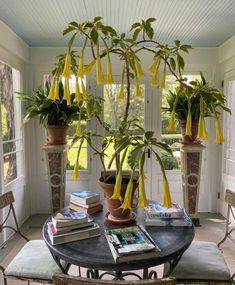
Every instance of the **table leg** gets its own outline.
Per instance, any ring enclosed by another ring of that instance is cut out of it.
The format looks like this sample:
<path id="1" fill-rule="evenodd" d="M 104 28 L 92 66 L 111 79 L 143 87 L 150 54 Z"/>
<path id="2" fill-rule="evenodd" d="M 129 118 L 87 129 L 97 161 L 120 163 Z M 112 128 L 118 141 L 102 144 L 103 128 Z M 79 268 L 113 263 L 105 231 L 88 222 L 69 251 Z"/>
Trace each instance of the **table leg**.
<path id="1" fill-rule="evenodd" d="M 57 264 L 64 274 L 67 274 L 69 269 L 71 265 L 72 264 L 67 263 L 66 262 L 64 267 L 61 263 L 61 262 L 60 258 L 56 256 L 51 252 L 51 254 L 53 258 Z"/>

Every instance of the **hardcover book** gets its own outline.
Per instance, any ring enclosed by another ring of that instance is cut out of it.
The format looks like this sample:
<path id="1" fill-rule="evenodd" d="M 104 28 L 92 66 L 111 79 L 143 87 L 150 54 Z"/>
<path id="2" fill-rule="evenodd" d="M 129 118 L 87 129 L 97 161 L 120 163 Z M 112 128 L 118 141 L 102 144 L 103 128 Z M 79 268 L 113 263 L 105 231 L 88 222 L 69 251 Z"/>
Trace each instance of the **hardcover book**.
<path id="1" fill-rule="evenodd" d="M 71 193 L 71 201 L 78 202 L 78 203 L 86 205 L 97 202 L 100 200 L 100 194 L 98 193 L 86 190 L 81 190 L 83 191 L 79 191 Z"/>
<path id="2" fill-rule="evenodd" d="M 51 232 L 49 225 L 48 226 L 48 234 L 52 245 L 56 245 L 74 241 L 76 241 L 90 238 L 100 236 L 100 228 L 98 224 L 94 223 L 93 226 L 80 229 L 65 233 L 62 233 L 57 235 L 53 235 Z"/>
<path id="3" fill-rule="evenodd" d="M 86 208 L 78 205 L 71 202 L 70 201 L 69 208 L 76 211 L 81 211 L 85 213 L 90 215 L 95 213 L 101 211 L 103 207 L 102 204 L 99 203 L 99 204 L 92 207 Z"/>
<path id="4" fill-rule="evenodd" d="M 67 208 L 63 209 L 63 212 L 58 213 L 52 217 L 52 221 L 56 228 L 70 226 L 80 224 L 87 223 L 89 218 L 87 214 L 81 211 L 70 211 L 69 208 Z"/>
<path id="5" fill-rule="evenodd" d="M 145 209 L 147 214 L 150 219 L 153 218 L 181 218 L 185 215 L 184 210 L 181 206 L 177 204 L 173 204 L 172 207 L 168 208 L 163 206 L 161 203 L 157 202 L 150 202 L 148 206 Z"/>
<path id="6" fill-rule="evenodd" d="M 126 262 L 132 260 L 139 260 L 158 256 L 160 250 L 146 235 L 138 226 L 129 227 L 114 229 L 110 229 L 105 231 L 105 235 L 112 254 L 115 262 Z"/>
<path id="7" fill-rule="evenodd" d="M 89 204 L 86 205 L 78 202 L 72 197 L 71 196 L 70 203 L 72 203 L 79 206 L 87 209 L 92 208 L 101 204 L 100 201 L 99 201 Z"/>
<path id="8" fill-rule="evenodd" d="M 147 226 L 192 226 L 192 221 L 190 217 L 184 211 L 184 216 L 183 216 L 180 218 L 149 218 L 149 217 L 146 213 L 145 224 Z"/>

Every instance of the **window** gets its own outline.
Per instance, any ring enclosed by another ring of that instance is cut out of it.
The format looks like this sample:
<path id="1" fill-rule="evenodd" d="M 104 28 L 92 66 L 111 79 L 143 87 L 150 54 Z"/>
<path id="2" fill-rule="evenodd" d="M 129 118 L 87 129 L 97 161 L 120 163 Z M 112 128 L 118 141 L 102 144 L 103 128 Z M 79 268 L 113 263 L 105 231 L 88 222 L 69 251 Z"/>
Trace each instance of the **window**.
<path id="1" fill-rule="evenodd" d="M 18 177 L 22 176 L 23 172 L 22 156 L 23 156 L 22 138 L 21 117 L 21 105 L 19 100 L 15 99 L 14 91 L 20 91 L 20 74 L 18 70 L 13 69 L 6 64 L 0 63 L 0 84 L 1 106 L 0 110 L 1 114 L 1 133 L 2 149 L 3 157 L 0 159 L 3 159 L 3 169 L 4 183 L 5 185 L 13 181 Z"/>
<path id="2" fill-rule="evenodd" d="M 171 148 L 173 153 L 173 157 L 167 153 L 162 153 L 161 155 L 164 166 L 166 170 L 179 170 L 180 168 L 180 152 L 179 143 L 181 140 L 181 132 L 180 127 L 178 124 L 175 131 L 170 131 L 166 130 L 166 129 L 170 115 L 169 113 L 162 113 L 162 141 L 163 141 L 168 144 Z M 174 89 L 178 84 L 175 80 L 174 76 L 167 76 L 166 81 L 166 87 L 167 88 L 163 89 L 162 96 L 162 107 L 166 107 L 167 105 L 166 99 L 166 95 L 169 91 L 170 90 L 174 90 Z M 184 75 L 186 76 L 183 76 L 187 78 L 187 82 L 189 82 L 196 79 L 200 79 L 200 75 Z"/>
<path id="3" fill-rule="evenodd" d="M 120 92 L 121 84 L 108 84 L 104 86 L 104 121 L 109 123 L 112 129 L 118 129 L 120 125 L 121 120 L 124 116 L 125 108 L 125 104 L 126 100 L 118 100 L 117 98 Z M 140 85 L 141 89 L 142 97 L 136 97 L 135 92 L 135 86 L 131 84 L 131 98 L 130 105 L 129 116 L 128 120 L 133 120 L 137 124 L 144 128 L 144 113 L 145 106 L 144 102 L 145 88 L 145 84 Z M 108 158 L 112 157 L 113 149 L 113 144 L 110 144 L 108 151 L 105 153 L 108 153 Z M 123 167 L 123 169 L 129 169 L 126 157 Z M 109 161 L 106 157 L 105 162 L 106 168 Z M 128 95 L 124 92 L 124 99 Z M 138 132 L 138 129 L 135 131 Z"/>

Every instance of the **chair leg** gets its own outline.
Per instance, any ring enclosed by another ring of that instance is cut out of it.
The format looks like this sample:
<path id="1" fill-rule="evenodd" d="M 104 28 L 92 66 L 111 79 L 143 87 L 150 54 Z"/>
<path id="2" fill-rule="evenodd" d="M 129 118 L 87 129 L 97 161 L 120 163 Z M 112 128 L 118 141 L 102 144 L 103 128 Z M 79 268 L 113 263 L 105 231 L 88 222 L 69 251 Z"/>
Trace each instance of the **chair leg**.
<path id="1" fill-rule="evenodd" d="M 217 244 L 218 247 L 226 240 L 229 235 L 228 230 L 229 228 L 230 214 L 231 205 L 228 205 L 227 212 L 226 226 L 225 235 L 223 239 Z"/>

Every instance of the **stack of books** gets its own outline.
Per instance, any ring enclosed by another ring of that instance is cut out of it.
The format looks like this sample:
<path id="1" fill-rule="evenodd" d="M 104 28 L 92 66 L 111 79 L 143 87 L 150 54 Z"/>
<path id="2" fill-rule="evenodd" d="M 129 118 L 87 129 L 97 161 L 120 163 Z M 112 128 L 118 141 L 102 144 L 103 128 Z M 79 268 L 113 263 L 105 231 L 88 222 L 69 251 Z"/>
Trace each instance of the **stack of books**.
<path id="1" fill-rule="evenodd" d="M 100 211 L 102 210 L 102 205 L 100 201 L 100 194 L 98 193 L 86 190 L 81 190 L 83 191 L 79 191 L 71 193 L 70 197 L 70 201 L 69 208 L 76 211 L 81 211 L 85 213 L 90 215 Z"/>
<path id="2" fill-rule="evenodd" d="M 51 222 L 48 222 L 48 234 L 51 241 L 52 245 L 55 245 L 75 241 L 93 237 L 100 236 L 100 228 L 98 224 L 94 223 L 92 219 L 85 213 L 81 212 L 73 212 L 68 209 L 63 209 L 62 213 L 59 213 L 52 217 Z"/>
<path id="3" fill-rule="evenodd" d="M 133 260 L 142 260 L 148 258 L 153 258 L 159 255 L 160 250 L 151 237 L 142 226 L 132 226 L 132 227 L 128 227 L 115 229 L 111 229 L 105 230 L 105 235 L 113 257 L 115 262 L 118 263 L 123 262 L 127 262 Z"/>
<path id="4" fill-rule="evenodd" d="M 192 226 L 192 221 L 188 215 L 187 214 L 184 208 L 177 204 L 173 204 L 172 207 L 168 208 L 164 207 L 161 203 L 157 202 L 151 202 L 145 209 L 145 225 L 148 226 Z"/>

